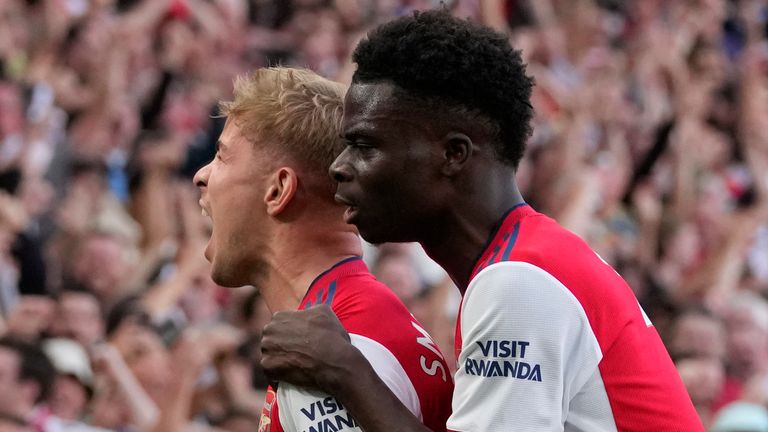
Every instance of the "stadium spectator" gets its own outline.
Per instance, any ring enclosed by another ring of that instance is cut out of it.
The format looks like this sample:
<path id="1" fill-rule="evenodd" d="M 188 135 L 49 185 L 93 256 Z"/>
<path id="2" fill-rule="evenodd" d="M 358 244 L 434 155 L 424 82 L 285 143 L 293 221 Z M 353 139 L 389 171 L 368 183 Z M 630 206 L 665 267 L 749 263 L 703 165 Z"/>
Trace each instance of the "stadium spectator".
<path id="1" fill-rule="evenodd" d="M 33 425 L 37 420 L 35 411 L 36 407 L 48 401 L 55 380 L 55 370 L 45 353 L 35 344 L 6 336 L 2 336 L 0 341 L 0 410 L 5 416 L 14 421 L 19 425 Z"/>
<path id="2" fill-rule="evenodd" d="M 95 295 L 90 291 L 64 290 L 58 294 L 55 314 L 48 329 L 48 333 L 52 336 L 70 338 L 78 342 L 81 347 L 91 347 L 104 339 L 104 321 L 100 303 Z"/>

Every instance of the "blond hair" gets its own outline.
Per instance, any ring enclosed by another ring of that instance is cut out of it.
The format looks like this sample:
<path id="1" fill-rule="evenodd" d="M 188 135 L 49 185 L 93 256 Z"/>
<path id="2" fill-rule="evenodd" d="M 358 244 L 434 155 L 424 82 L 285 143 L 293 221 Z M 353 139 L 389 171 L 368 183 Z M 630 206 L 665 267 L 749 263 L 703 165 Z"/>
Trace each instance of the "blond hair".
<path id="1" fill-rule="evenodd" d="M 234 121 L 249 141 L 263 140 L 277 146 L 298 162 L 306 164 L 308 168 L 322 170 L 323 176 L 344 145 L 340 137 L 344 95 L 347 86 L 326 79 L 309 70 L 279 67 L 260 68 L 249 76 L 236 78 L 234 85 L 234 101 L 219 103 L 222 114 Z"/>

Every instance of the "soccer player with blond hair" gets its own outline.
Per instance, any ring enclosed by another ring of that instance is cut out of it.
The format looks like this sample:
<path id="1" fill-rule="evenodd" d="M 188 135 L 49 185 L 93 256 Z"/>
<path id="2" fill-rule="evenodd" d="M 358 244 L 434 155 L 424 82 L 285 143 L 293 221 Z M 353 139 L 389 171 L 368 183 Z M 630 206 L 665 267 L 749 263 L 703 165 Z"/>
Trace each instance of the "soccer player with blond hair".
<path id="1" fill-rule="evenodd" d="M 445 359 L 430 337 L 391 291 L 372 276 L 361 258 L 361 243 L 355 227 L 343 221 L 344 207 L 334 201 L 335 184 L 327 173 L 331 163 L 344 146 L 340 136 L 345 86 L 325 79 L 306 69 L 262 68 L 250 76 L 236 80 L 233 101 L 220 104 L 227 118 L 215 158 L 195 175 L 194 181 L 201 191 L 200 205 L 212 221 L 212 234 L 204 254 L 212 264 L 212 279 L 221 285 L 232 287 L 250 285 L 257 286 L 271 312 L 304 309 L 317 304 L 328 305 L 344 326 L 352 343 L 373 367 L 379 377 L 416 418 L 431 430 L 445 430 L 445 422 L 449 415 L 452 381 Z M 258 431 L 361 430 L 344 406 L 330 395 L 281 382 L 277 388 L 270 387 Z"/>

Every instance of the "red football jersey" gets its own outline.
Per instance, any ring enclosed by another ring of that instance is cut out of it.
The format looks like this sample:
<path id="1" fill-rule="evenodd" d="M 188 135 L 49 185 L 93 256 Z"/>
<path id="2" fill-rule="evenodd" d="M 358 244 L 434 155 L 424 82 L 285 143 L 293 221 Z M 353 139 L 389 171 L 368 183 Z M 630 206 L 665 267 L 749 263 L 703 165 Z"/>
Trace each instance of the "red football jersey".
<path id="1" fill-rule="evenodd" d="M 389 288 L 379 282 L 371 275 L 362 259 L 355 257 L 340 262 L 317 277 L 310 286 L 298 309 L 304 309 L 323 303 L 329 305 L 349 333 L 352 343 L 363 353 L 379 376 L 407 407 L 432 430 L 445 431 L 446 421 L 450 414 L 453 383 L 445 359 L 432 339 Z M 277 390 L 269 388 L 258 432 L 299 431 L 303 432 L 348 431 L 361 431 L 360 427 L 335 398 L 326 394 L 280 383 Z"/>
<path id="2" fill-rule="evenodd" d="M 626 282 L 578 237 L 525 204 L 514 208 L 504 217 L 475 266 L 460 309 L 455 343 L 458 362 L 452 413 L 447 426 L 453 431 L 591 431 L 664 431 L 695 432 L 704 430 L 681 380 L 660 338 Z"/>

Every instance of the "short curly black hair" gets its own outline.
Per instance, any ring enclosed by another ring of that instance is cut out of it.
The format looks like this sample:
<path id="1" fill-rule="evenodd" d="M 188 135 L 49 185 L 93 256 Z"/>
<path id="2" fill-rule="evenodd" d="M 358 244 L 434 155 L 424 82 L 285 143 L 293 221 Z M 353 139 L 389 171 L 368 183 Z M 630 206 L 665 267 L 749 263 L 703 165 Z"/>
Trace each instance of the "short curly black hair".
<path id="1" fill-rule="evenodd" d="M 416 12 L 411 16 L 403 17 L 377 27 L 358 45 L 353 54 L 353 61 L 358 64 L 352 83 L 391 82 L 409 94 L 427 100 L 436 100 L 454 107 L 468 109 L 485 116 L 495 123 L 497 139 L 496 151 L 500 160 L 516 168 L 523 155 L 526 142 L 532 131 L 531 122 L 533 111 L 530 101 L 534 80 L 528 75 L 519 50 L 512 49 L 507 36 L 487 27 L 454 17 L 442 9 L 424 12 Z"/>

